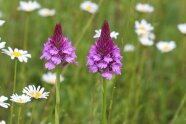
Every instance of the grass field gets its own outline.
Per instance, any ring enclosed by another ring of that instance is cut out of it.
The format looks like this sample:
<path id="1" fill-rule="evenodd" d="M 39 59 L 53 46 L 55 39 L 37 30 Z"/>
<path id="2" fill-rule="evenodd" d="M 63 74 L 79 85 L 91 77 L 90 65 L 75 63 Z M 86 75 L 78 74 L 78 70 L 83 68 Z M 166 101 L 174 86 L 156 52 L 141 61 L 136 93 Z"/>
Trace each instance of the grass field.
<path id="1" fill-rule="evenodd" d="M 44 43 L 47 41 L 48 37 L 52 36 L 56 22 L 61 22 L 64 35 L 68 37 L 76 49 L 77 59 L 80 65 L 71 64 L 61 69 L 64 80 L 61 84 L 60 89 L 60 96 L 61 100 L 59 112 L 60 118 L 60 124 L 100 124 L 102 115 L 102 90 L 101 77 L 99 73 L 94 74 L 90 73 L 86 65 L 88 52 L 91 46 L 97 40 L 93 38 L 96 29 L 100 29 L 105 19 L 108 20 L 111 30 L 119 32 L 118 38 L 113 40 L 120 47 L 123 58 L 122 75 L 119 76 L 115 75 L 111 80 L 107 81 L 107 124 L 186 124 L 186 38 L 177 28 L 177 24 L 186 22 L 186 0 L 91 0 L 99 5 L 99 9 L 94 15 L 80 9 L 80 5 L 84 0 L 36 0 L 43 7 L 56 9 L 56 16 L 48 17 L 42 17 L 38 15 L 38 10 L 29 13 L 16 10 L 19 5 L 19 0 L 0 0 L 0 10 L 4 15 L 0 18 L 6 21 L 4 25 L 0 27 L 0 36 L 6 43 L 7 47 L 23 49 L 28 51 L 33 57 L 26 63 L 22 63 L 18 62 L 17 75 L 17 82 L 15 92 L 21 94 L 24 87 L 32 85 L 45 87 L 45 91 L 50 92 L 48 99 L 33 100 L 26 104 L 14 104 L 13 124 L 18 124 L 18 119 L 20 124 L 54 124 L 55 102 L 55 85 L 51 85 L 42 81 L 42 74 L 48 72 L 44 65 L 44 61 L 40 60 Z M 14 62 L 9 56 L 0 53 L 0 94 L 10 98 L 13 92 L 14 72 Z M 138 40 L 135 30 L 135 21 L 145 19 L 154 26 L 154 32 L 156 37 L 154 46 L 143 46 Z M 162 53 L 157 49 L 155 44 L 161 40 L 168 41 L 172 40 L 176 42 L 176 48 L 172 51 L 168 53 Z M 154 8 L 154 12 L 150 13 L 140 13 L 135 10 L 135 5 L 140 2 L 151 4 Z M 10 107 L 7 109 L 0 107 L 0 120 L 4 120 L 9 124 L 10 116 Z M 135 51 L 131 52 L 124 52 L 123 49 L 128 42 L 135 45 Z M 27 46 L 22 45 L 27 41 Z M 9 99 L 8 103 L 13 104 Z M 52 72 L 56 72 L 55 68 Z"/>

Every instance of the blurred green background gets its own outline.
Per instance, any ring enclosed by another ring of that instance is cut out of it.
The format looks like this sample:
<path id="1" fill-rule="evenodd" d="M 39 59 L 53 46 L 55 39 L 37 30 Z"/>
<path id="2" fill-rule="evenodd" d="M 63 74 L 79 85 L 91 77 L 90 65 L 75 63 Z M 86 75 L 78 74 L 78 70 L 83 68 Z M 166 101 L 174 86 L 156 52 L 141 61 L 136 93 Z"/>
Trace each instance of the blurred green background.
<path id="1" fill-rule="evenodd" d="M 61 115 L 60 120 L 61 124 L 100 124 L 101 116 L 101 87 L 99 74 L 93 74 L 89 73 L 86 64 L 86 57 L 91 46 L 95 41 L 93 37 L 95 29 L 100 29 L 105 19 L 109 21 L 110 29 L 120 33 L 119 38 L 114 41 L 121 49 L 122 56 L 124 57 L 123 62 L 122 75 L 113 77 L 115 78 L 108 82 L 107 106 L 108 118 L 110 124 L 169 124 L 177 114 L 174 124 L 186 124 L 186 105 L 183 98 L 186 92 L 186 37 L 179 32 L 177 28 L 177 24 L 186 22 L 186 0 L 103 0 L 97 13 L 93 15 L 80 9 L 80 5 L 84 0 L 37 0 L 43 7 L 56 9 L 56 15 L 53 17 L 42 17 L 38 15 L 38 11 L 27 13 L 16 10 L 19 5 L 19 0 L 0 0 L 0 9 L 4 14 L 3 19 L 7 21 L 0 29 L 0 37 L 6 42 L 9 47 L 23 49 L 23 41 L 28 40 L 28 50 L 32 55 L 27 64 L 21 63 L 18 64 L 18 75 L 17 80 L 16 93 L 21 94 L 23 88 L 29 84 L 45 86 L 46 90 L 51 92 L 48 100 L 41 100 L 33 101 L 27 104 L 22 105 L 23 108 L 21 120 L 21 124 L 28 124 L 33 118 L 32 124 L 45 124 L 54 123 L 54 115 L 55 95 L 53 86 L 45 83 L 41 79 L 43 73 L 48 72 L 44 67 L 44 62 L 39 59 L 42 52 L 43 45 L 52 34 L 56 21 L 62 24 L 64 36 L 67 36 L 76 48 L 78 65 L 70 65 L 63 69 L 63 75 L 65 79 L 61 86 L 61 107 L 60 111 Z M 138 41 L 134 29 L 134 22 L 143 18 L 150 22 L 155 28 L 156 42 L 163 40 L 167 41 L 172 40 L 176 41 L 177 48 L 169 53 L 163 54 L 158 51 L 155 46 L 149 47 L 142 46 Z M 0 54 L 0 95 L 10 96 L 12 94 L 14 67 L 14 61 L 4 54 Z M 135 9 L 135 5 L 140 2 L 148 3 L 154 6 L 155 10 L 153 13 L 147 14 L 138 13 Z M 0 120 L 5 120 L 9 123 L 10 109 L 0 108 Z M 123 48 L 126 43 L 133 43 L 136 47 L 136 51 L 131 53 L 124 53 Z M 14 119 L 16 124 L 18 104 L 16 104 L 15 116 Z M 112 108 L 110 111 L 111 98 L 113 96 Z M 32 117 L 28 116 L 28 112 L 33 112 Z M 179 112 L 179 108 L 182 101 L 183 106 Z M 92 0 L 98 4 L 100 0 Z"/>

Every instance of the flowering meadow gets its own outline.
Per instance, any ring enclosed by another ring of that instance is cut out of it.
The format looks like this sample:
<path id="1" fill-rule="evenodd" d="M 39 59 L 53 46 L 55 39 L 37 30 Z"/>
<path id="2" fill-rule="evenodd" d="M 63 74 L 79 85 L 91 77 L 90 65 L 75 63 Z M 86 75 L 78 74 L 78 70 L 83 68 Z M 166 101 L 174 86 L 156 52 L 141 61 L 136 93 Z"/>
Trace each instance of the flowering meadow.
<path id="1" fill-rule="evenodd" d="M 186 21 L 186 0 L 96 0 L 37 0 L 33 1 L 27 0 L 0 0 L 0 124 L 186 124 Z"/>

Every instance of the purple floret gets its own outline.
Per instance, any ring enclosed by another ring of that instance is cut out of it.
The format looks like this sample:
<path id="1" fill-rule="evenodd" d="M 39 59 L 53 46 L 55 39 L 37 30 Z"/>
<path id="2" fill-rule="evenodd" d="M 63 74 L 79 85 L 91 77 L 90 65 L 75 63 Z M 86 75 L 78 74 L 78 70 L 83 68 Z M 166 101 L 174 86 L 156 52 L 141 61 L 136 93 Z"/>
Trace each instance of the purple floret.
<path id="1" fill-rule="evenodd" d="M 48 38 L 48 41 L 44 44 L 44 48 L 42 52 L 42 56 L 39 58 L 46 60 L 45 68 L 49 69 L 47 70 L 50 70 L 54 69 L 57 65 L 61 64 L 60 65 L 64 66 L 69 63 L 76 63 L 76 60 L 75 60 L 77 57 L 75 51 L 75 49 L 66 37 L 63 36 L 62 32 L 61 25 L 58 23 L 55 28 L 53 36 L 50 38 Z"/>
<path id="2" fill-rule="evenodd" d="M 88 61 L 87 60 L 87 65 L 91 73 L 95 73 L 97 72 L 101 73 L 102 77 L 107 78 L 105 79 L 110 80 L 111 79 L 113 74 L 121 75 L 121 71 L 122 63 L 121 64 L 122 56 L 120 55 L 120 51 L 119 47 L 114 44 L 114 42 L 110 36 L 110 32 L 109 25 L 107 21 L 105 21 L 103 26 L 102 29 L 100 38 L 96 41 L 96 42 L 91 48 L 87 57 Z"/>

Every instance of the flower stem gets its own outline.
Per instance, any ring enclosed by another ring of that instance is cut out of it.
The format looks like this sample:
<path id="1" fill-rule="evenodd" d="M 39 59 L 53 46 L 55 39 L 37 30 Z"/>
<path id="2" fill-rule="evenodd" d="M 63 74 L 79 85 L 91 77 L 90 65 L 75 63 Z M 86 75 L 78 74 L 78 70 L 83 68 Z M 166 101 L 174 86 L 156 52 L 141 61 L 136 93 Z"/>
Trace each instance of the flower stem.
<path id="1" fill-rule="evenodd" d="M 106 124 L 106 93 L 107 95 L 106 89 L 107 85 L 106 87 L 106 80 L 105 82 L 102 78 L 102 85 L 103 83 L 102 92 L 102 124 Z"/>
<path id="2" fill-rule="evenodd" d="M 79 45 L 79 41 L 80 42 L 87 31 L 87 30 L 90 26 L 93 20 L 96 15 L 94 13 L 89 19 L 87 23 L 83 29 L 81 34 L 80 34 L 78 39 L 77 40 L 75 44 L 75 48 L 76 47 Z M 103 2 L 103 0 L 100 0 L 98 4 L 98 6 L 101 6 Z"/>
<path id="3" fill-rule="evenodd" d="M 24 35 L 24 39 L 23 46 L 25 50 L 27 49 L 28 35 L 28 30 L 29 20 L 29 16 L 30 15 L 26 16 L 25 24 Z"/>
<path id="4" fill-rule="evenodd" d="M 109 109 L 108 120 L 108 124 L 111 124 L 111 120 L 112 110 L 113 100 L 116 87 L 116 81 L 114 81 L 112 92 L 110 102 Z"/>
<path id="5" fill-rule="evenodd" d="M 21 116 L 21 111 L 22 109 L 20 105 L 18 115 L 18 121 L 17 119 L 18 123 L 16 124 L 20 124 Z"/>
<path id="6" fill-rule="evenodd" d="M 56 79 L 56 99 L 55 112 L 55 124 L 59 124 L 59 113 L 60 99 L 60 69 L 58 66 L 57 70 Z"/>
<path id="7" fill-rule="evenodd" d="M 35 102 L 32 103 L 32 109 L 31 107 L 32 112 L 31 115 L 30 124 L 32 124 L 33 116 L 34 114 Z"/>
<path id="8" fill-rule="evenodd" d="M 16 86 L 17 74 L 17 60 L 15 60 L 14 73 L 14 81 L 13 90 L 13 94 L 15 91 Z"/>
<path id="9" fill-rule="evenodd" d="M 13 90 L 13 94 L 15 91 L 16 86 L 17 72 L 17 60 L 15 60 L 14 73 L 14 79 Z M 11 107 L 10 120 L 10 124 L 12 124 L 13 112 L 13 101 Z"/>
<path id="10" fill-rule="evenodd" d="M 185 93 L 178 108 L 170 124 L 174 124 L 174 123 L 178 116 L 183 107 L 186 100 L 186 93 Z"/>

